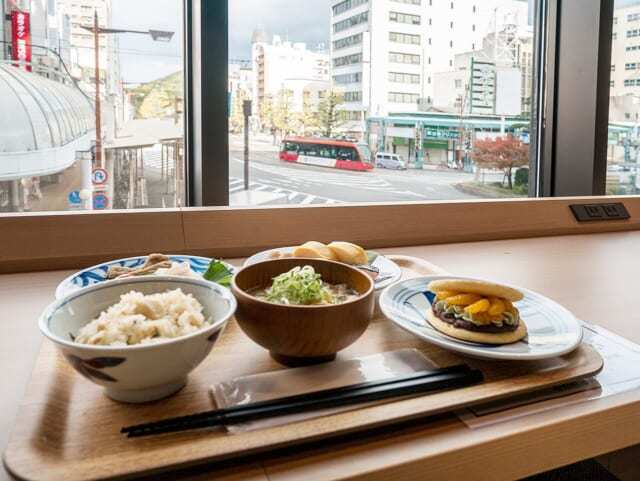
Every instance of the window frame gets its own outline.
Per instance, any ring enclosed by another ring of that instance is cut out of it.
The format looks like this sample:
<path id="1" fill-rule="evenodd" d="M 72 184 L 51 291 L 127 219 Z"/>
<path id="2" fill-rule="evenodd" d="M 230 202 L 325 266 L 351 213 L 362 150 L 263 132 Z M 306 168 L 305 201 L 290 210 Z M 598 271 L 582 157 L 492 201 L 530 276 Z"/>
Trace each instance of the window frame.
<path id="1" fill-rule="evenodd" d="M 532 172 L 536 172 L 537 182 L 530 182 L 531 197 L 549 197 L 567 195 L 599 195 L 604 193 L 606 173 L 606 151 L 613 0 L 597 0 L 588 9 L 582 0 L 565 0 L 561 3 L 548 0 L 536 2 L 535 21 L 535 41 L 532 123 Z M 232 211 L 233 207 L 227 207 L 229 198 L 227 73 L 228 61 L 228 1 L 184 0 L 185 132 L 187 207 L 223 206 Z M 558 61 L 573 42 L 582 41 L 585 32 L 598 31 L 595 43 L 584 49 L 580 62 L 592 75 L 587 89 L 594 94 L 592 102 L 585 102 L 584 89 L 581 96 L 575 89 L 560 88 L 567 83 L 569 66 Z M 566 148 L 559 148 L 566 140 L 587 144 L 588 169 L 584 169 L 576 155 L 568 155 Z M 565 109 L 578 119 L 586 112 L 590 120 L 583 129 L 566 130 L 566 115 L 559 117 L 558 112 Z M 574 10 L 586 10 L 580 17 L 583 23 L 566 21 Z M 582 173 L 573 180 L 561 166 L 574 166 Z M 39 212 L 28 219 L 46 218 L 52 214 Z M 126 214 L 132 211 L 109 211 L 115 214 Z"/>
<path id="2" fill-rule="evenodd" d="M 539 2 L 535 20 L 538 24 L 536 44 L 537 49 L 533 80 L 540 83 L 533 91 L 534 104 L 537 108 L 532 110 L 532 115 L 537 115 L 534 127 L 538 142 L 537 155 L 532 155 L 532 169 L 538 176 L 537 186 L 530 186 L 530 195 L 538 197 L 559 197 L 581 195 L 605 196 L 606 183 L 609 98 L 614 0 L 598 0 L 591 2 L 576 0 L 564 0 L 560 2 Z"/>
<path id="3" fill-rule="evenodd" d="M 564 0 L 560 2 L 541 0 L 535 2 L 534 21 L 534 57 L 532 91 L 530 172 L 535 172 L 535 182 L 530 182 L 529 198 L 581 195 L 604 196 L 606 188 L 606 155 L 610 69 L 614 8 L 614 0 L 596 0 L 587 7 L 582 0 Z M 228 45 L 228 0 L 216 2 L 218 15 L 211 15 L 208 21 L 218 21 L 217 28 L 207 30 L 210 36 L 202 39 L 202 51 L 208 51 L 215 45 Z M 219 146 L 213 158 L 218 159 L 216 172 L 228 172 L 228 149 L 225 141 L 223 146 Z M 220 175 L 211 175 L 206 188 L 215 188 L 219 192 L 229 191 Z M 588 82 L 583 82 L 583 88 L 577 90 L 573 84 L 575 72 L 586 70 L 590 74 Z M 215 202 L 192 203 L 188 205 L 228 205 L 228 199 L 215 198 Z M 219 126 L 217 131 L 228 135 L 226 121 L 208 122 Z M 597 31 L 591 43 L 584 41 L 584 33 Z M 583 120 L 581 128 L 577 128 L 569 122 L 571 118 Z M 206 0 L 185 0 L 205 5 Z M 220 135 L 208 135 L 202 140 L 209 140 Z M 575 54 L 575 49 L 581 45 L 580 56 Z M 581 151 L 582 155 L 572 155 L 573 150 Z M 217 178 L 216 186 L 211 178 Z M 229 52 L 225 47 L 224 56 Z M 206 63 L 211 64 L 209 56 Z"/>
<path id="4" fill-rule="evenodd" d="M 229 201 L 229 170 L 228 159 L 229 155 L 228 138 L 228 1 L 210 2 L 203 0 L 185 0 L 185 92 L 187 108 L 185 126 L 189 127 L 185 133 L 187 157 L 187 206 L 227 206 Z"/>

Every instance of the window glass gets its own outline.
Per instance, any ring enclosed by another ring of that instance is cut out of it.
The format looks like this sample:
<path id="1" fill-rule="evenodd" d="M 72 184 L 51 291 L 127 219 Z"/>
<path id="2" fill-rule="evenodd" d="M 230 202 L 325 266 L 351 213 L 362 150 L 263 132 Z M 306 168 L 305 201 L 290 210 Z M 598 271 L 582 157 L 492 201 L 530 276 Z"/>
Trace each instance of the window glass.
<path id="1" fill-rule="evenodd" d="M 229 2 L 230 204 L 315 204 L 350 202 L 468 199 L 527 196 L 534 59 L 533 0 L 463 0 L 451 1 L 403 0 L 386 1 L 370 0 L 235 0 Z M 249 190 L 244 185 L 245 145 L 243 104 L 251 101 L 251 114 L 247 119 Z M 281 155 L 281 142 L 296 138 L 299 155 Z M 401 160 L 406 169 L 400 170 L 393 161 Z M 375 167 L 375 159 L 392 161 Z M 328 146 L 339 144 L 334 157 Z M 348 164 L 333 161 L 347 156 Z"/>
<path id="2" fill-rule="evenodd" d="M 640 34 L 640 0 L 616 0 L 614 10 L 613 34 L 611 58 L 609 119 L 606 192 L 613 195 L 640 194 L 640 44 L 638 38 Z M 614 64 L 624 64 L 624 69 L 614 68 Z"/>
<path id="3" fill-rule="evenodd" d="M 357 157 L 357 154 L 355 148 L 350 148 L 342 147 L 338 149 L 337 155 L 338 159 L 343 160 L 355 161 Z"/>
<path id="4" fill-rule="evenodd" d="M 0 2 L 0 212 L 94 210 L 184 206 L 184 124 L 182 0 L 12 0 Z M 99 47 L 96 66 L 96 40 Z"/>

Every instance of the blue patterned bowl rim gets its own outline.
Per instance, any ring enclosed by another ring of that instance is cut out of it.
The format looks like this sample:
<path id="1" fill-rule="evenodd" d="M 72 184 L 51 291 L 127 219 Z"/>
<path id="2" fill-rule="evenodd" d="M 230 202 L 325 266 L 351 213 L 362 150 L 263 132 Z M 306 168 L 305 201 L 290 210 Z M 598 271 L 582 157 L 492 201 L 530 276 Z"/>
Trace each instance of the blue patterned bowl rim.
<path id="1" fill-rule="evenodd" d="M 56 299 L 61 299 L 70 293 L 82 289 L 104 282 L 113 282 L 105 278 L 108 268 L 113 265 L 125 265 L 129 267 L 135 267 L 143 264 L 148 256 L 144 256 L 134 256 L 126 258 L 116 259 L 92 266 L 72 274 L 67 277 L 59 283 L 56 289 L 55 294 Z M 212 258 L 180 254 L 166 254 L 170 259 L 177 262 L 181 262 L 188 261 L 192 270 L 198 273 L 204 273 L 213 259 Z M 234 274 L 237 269 L 233 266 L 221 260 Z M 100 270 L 100 274 L 93 272 Z"/>

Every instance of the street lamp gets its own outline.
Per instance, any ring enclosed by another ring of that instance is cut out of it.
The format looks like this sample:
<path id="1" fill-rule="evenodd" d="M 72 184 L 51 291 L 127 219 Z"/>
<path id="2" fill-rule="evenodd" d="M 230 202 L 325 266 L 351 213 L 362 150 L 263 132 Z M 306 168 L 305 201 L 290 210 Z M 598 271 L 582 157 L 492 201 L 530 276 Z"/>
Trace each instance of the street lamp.
<path id="1" fill-rule="evenodd" d="M 97 9 L 94 14 L 94 22 L 93 26 L 80 25 L 80 27 L 94 34 L 95 64 L 95 111 L 96 139 L 95 156 L 97 167 L 103 167 L 102 150 L 101 115 L 100 83 L 99 42 L 99 34 L 112 34 L 129 33 L 150 35 L 153 41 L 170 42 L 175 32 L 170 31 L 154 30 L 141 31 L 110 28 L 101 28 L 99 25 Z"/>

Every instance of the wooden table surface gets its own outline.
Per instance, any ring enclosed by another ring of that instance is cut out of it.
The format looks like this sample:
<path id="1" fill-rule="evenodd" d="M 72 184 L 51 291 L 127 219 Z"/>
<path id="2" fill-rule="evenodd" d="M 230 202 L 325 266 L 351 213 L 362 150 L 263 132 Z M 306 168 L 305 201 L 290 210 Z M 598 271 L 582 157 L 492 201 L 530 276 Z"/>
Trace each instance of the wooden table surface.
<path id="1" fill-rule="evenodd" d="M 430 480 L 514 479 L 640 443 L 640 392 L 629 392 L 617 396 L 547 412 L 471 431 L 453 416 L 444 416 L 391 430 L 311 448 L 301 452 L 280 454 L 251 462 L 171 475 L 161 479 L 245 481 L 332 480 L 416 480 L 428 476 Z M 582 319 L 605 327 L 636 342 L 640 342 L 640 309 L 634 308 L 638 292 L 637 274 L 640 270 L 640 231 L 632 232 L 411 247 L 388 249 L 388 253 L 397 253 L 422 257 L 456 274 L 486 277 L 528 287 L 560 302 Z M 54 272 L 0 275 L 0 297 L 2 332 L 0 339 L 0 393 L 0 447 L 5 446 L 41 342 L 37 326 L 38 315 L 52 299 L 55 286 L 68 272 Z M 0 471 L 0 480 L 9 479 L 6 473 Z"/>

